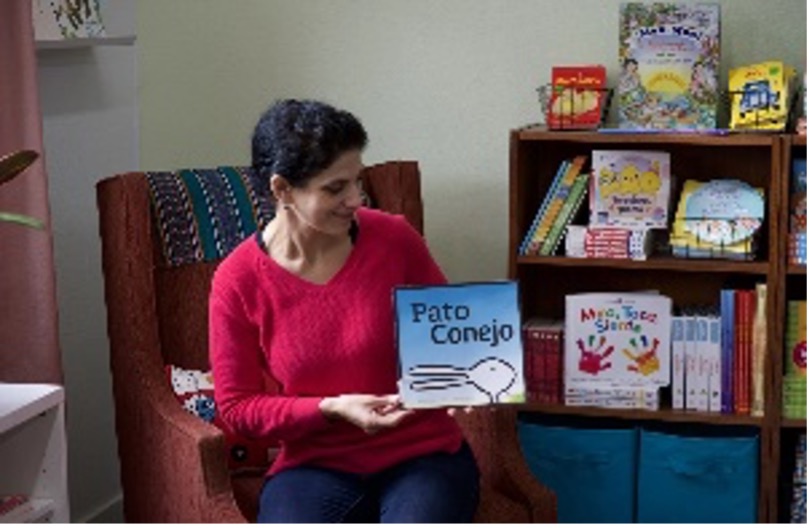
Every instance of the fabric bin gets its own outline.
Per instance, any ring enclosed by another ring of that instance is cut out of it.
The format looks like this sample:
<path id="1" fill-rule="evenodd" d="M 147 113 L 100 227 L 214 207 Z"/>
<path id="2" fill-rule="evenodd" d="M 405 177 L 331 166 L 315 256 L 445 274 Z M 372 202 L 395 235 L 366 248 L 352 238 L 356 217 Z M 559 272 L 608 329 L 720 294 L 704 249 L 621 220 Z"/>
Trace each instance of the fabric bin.
<path id="1" fill-rule="evenodd" d="M 585 523 L 599 522 L 622 523 L 633 522 L 635 489 L 637 433 L 635 429 L 583 429 L 519 423 L 518 431 L 523 452 L 530 469 L 537 478 L 556 493 L 558 504 L 558 522 Z"/>
<path id="2" fill-rule="evenodd" d="M 709 523 L 713 522 L 732 523 L 751 523 L 757 521 L 759 441 L 757 436 L 731 437 L 687 437 L 643 430 L 641 434 L 638 485 L 638 523 Z"/>

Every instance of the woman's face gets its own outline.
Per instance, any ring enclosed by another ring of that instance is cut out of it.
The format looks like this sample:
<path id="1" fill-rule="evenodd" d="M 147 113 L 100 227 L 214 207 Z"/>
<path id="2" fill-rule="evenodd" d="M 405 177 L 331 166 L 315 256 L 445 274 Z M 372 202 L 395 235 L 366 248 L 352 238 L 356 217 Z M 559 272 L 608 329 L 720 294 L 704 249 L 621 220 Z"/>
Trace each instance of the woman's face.
<path id="1" fill-rule="evenodd" d="M 347 232 L 350 227 L 356 211 L 362 204 L 360 173 L 363 168 L 360 150 L 351 150 L 343 153 L 326 169 L 312 177 L 302 188 L 291 188 L 293 210 L 300 220 L 312 229 L 327 234 L 339 235 Z"/>

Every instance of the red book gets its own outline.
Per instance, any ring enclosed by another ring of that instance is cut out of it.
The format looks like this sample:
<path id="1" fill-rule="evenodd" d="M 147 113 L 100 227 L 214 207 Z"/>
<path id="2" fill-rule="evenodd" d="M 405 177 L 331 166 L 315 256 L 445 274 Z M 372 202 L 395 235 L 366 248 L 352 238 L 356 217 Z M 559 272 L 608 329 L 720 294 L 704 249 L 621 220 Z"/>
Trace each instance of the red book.
<path id="1" fill-rule="evenodd" d="M 605 101 L 606 70 L 603 65 L 581 65 L 579 66 L 553 66 L 551 74 L 551 95 L 548 105 L 546 119 L 549 129 L 593 129 L 599 126 Z"/>

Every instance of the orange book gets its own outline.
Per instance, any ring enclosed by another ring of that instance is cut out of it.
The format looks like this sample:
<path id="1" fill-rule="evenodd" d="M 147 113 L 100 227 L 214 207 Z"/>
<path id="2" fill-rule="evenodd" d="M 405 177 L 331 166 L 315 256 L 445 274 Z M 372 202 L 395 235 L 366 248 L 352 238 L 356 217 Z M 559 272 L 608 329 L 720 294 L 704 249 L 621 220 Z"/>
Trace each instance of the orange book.
<path id="1" fill-rule="evenodd" d="M 606 70 L 603 65 L 580 65 L 578 66 L 553 66 L 551 74 L 551 95 L 548 105 L 546 119 L 549 129 L 593 129 L 599 126 L 605 101 Z"/>

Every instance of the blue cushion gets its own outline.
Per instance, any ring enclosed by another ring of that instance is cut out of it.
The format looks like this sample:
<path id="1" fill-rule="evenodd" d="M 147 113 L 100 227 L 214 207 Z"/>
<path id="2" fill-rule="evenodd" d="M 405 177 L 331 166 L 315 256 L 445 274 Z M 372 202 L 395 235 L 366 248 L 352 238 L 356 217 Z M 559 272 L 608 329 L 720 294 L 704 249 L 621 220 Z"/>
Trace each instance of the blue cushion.
<path id="1" fill-rule="evenodd" d="M 603 522 L 625 523 L 634 521 L 637 432 L 633 429 L 604 429 L 600 430 L 559 427 L 520 423 L 518 429 L 521 444 L 528 465 L 537 478 L 556 493 L 558 502 L 558 521 L 576 523 Z"/>
<path id="2" fill-rule="evenodd" d="M 735 523 L 751 523 L 757 521 L 758 483 L 758 437 L 685 437 L 643 430 L 641 440 L 638 486 L 638 522 L 649 523 L 705 523 L 712 522 Z"/>

